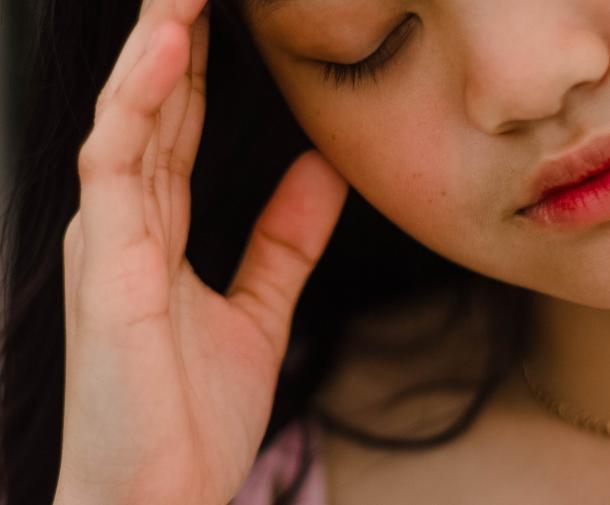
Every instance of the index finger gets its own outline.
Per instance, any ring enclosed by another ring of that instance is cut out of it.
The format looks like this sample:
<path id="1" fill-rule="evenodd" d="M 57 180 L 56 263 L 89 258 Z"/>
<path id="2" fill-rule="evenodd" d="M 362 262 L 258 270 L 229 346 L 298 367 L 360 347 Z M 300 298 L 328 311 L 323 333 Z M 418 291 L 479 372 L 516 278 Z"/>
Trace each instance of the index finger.
<path id="1" fill-rule="evenodd" d="M 139 20 L 127 39 L 111 73 L 98 98 L 96 105 L 96 117 L 98 117 L 112 98 L 117 88 L 137 62 L 153 32 L 165 21 L 172 20 L 190 28 L 204 8 L 208 0 L 143 0 L 140 10 Z"/>

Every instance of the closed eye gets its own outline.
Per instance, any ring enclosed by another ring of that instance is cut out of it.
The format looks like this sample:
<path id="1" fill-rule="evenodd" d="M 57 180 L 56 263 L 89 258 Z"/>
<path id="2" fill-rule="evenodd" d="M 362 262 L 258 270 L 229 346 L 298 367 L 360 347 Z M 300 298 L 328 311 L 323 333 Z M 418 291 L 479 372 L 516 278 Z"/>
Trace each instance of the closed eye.
<path id="1" fill-rule="evenodd" d="M 372 79 L 375 84 L 377 83 L 377 75 L 386 65 L 386 64 L 411 36 L 414 32 L 419 18 L 415 13 L 408 13 L 398 26 L 389 34 L 379 47 L 371 54 L 358 62 L 347 64 L 316 60 L 321 67 L 322 77 L 325 82 L 334 79 L 337 88 L 344 84 L 348 79 L 352 82 L 353 89 L 366 78 Z"/>

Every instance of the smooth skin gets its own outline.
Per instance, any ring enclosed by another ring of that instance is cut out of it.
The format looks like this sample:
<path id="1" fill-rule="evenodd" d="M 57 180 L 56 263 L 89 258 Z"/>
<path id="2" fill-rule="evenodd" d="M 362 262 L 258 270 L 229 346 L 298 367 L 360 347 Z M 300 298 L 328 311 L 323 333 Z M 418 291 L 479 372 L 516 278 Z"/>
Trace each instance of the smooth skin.
<path id="1" fill-rule="evenodd" d="M 437 253 L 478 273 L 534 292 L 533 368 L 539 382 L 561 399 L 610 420 L 610 238 L 607 221 L 586 228 L 563 230 L 525 220 L 517 211 L 531 201 L 531 184 L 538 174 L 540 163 L 610 130 L 610 1 L 594 0 L 292 0 L 269 8 L 259 5 L 248 10 L 250 25 L 259 50 L 296 120 L 319 150 L 369 203 L 410 236 Z M 488 403 L 470 434 L 433 451 L 366 451 L 353 442 L 325 433 L 325 465 L 331 505 L 358 505 L 402 503 L 468 505 L 509 503 L 566 505 L 609 504 L 610 440 L 580 430 L 560 420 L 533 401 L 517 362 L 505 388 Z M 354 360 L 338 372 L 345 387 L 333 388 L 327 403 L 338 416 L 370 432 L 380 433 L 382 421 L 364 426 L 339 405 L 354 405 L 352 411 L 374 414 L 362 400 L 362 390 L 378 383 L 381 398 L 397 390 L 382 362 L 377 377 Z M 418 17 L 408 41 L 389 44 L 396 50 L 374 80 L 366 77 L 353 86 L 348 77 L 338 86 L 332 78 L 325 80 L 319 61 L 352 64 L 368 56 L 382 44 L 410 12 Z M 382 418 L 400 436 L 421 413 L 404 408 Z M 395 377 L 408 381 L 411 367 L 397 362 Z M 435 422 L 432 415 L 425 418 L 427 427 Z M 477 342 L 466 342 L 474 351 Z"/>
<path id="2" fill-rule="evenodd" d="M 64 242 L 66 330 L 66 375 L 61 467 L 54 505 L 189 504 L 225 505 L 237 492 L 252 465 L 269 420 L 279 368 L 286 349 L 293 311 L 303 286 L 324 249 L 337 222 L 347 194 L 348 184 L 316 150 L 303 153 L 290 167 L 254 227 L 240 265 L 226 293 L 216 293 L 199 279 L 184 255 L 190 222 L 190 179 L 205 119 L 205 79 L 209 24 L 205 0 L 151 0 L 143 4 L 139 18 L 98 101 L 94 126 L 79 153 L 78 168 L 81 185 L 80 205 L 66 231 Z"/>

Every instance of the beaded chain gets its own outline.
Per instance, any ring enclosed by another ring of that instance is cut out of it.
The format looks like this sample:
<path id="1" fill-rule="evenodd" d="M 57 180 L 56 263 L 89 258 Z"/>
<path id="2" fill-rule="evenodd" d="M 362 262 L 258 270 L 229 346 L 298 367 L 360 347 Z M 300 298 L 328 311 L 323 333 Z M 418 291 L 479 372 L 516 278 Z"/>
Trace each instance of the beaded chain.
<path id="1" fill-rule="evenodd" d="M 572 406 L 566 402 L 558 400 L 549 393 L 536 384 L 528 367 L 524 359 L 522 365 L 526 381 L 535 398 L 549 410 L 564 420 L 581 428 L 596 432 L 605 436 L 610 437 L 610 420 L 606 420 L 598 416 L 589 414 Z"/>

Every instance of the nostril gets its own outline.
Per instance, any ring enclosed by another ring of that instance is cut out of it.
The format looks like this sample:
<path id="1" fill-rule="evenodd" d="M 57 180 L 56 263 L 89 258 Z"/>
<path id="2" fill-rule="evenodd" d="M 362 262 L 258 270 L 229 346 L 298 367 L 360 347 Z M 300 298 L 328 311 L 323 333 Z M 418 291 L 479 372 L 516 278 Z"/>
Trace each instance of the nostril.
<path id="1" fill-rule="evenodd" d="M 503 135 L 514 134 L 522 132 L 527 128 L 527 122 L 518 120 L 513 120 L 502 123 L 498 126 L 496 132 L 497 135 Z"/>
<path id="2" fill-rule="evenodd" d="M 505 134 L 510 133 L 519 128 L 518 123 L 518 121 L 509 121 L 509 122 L 502 124 L 498 129 L 498 134 Z"/>

